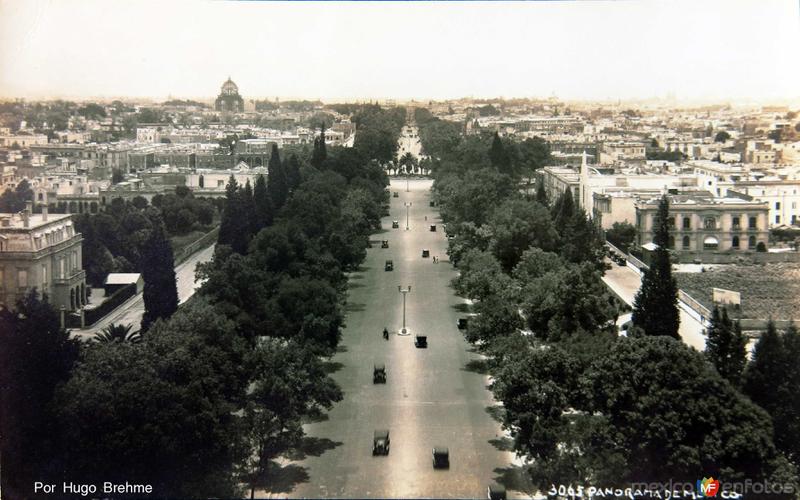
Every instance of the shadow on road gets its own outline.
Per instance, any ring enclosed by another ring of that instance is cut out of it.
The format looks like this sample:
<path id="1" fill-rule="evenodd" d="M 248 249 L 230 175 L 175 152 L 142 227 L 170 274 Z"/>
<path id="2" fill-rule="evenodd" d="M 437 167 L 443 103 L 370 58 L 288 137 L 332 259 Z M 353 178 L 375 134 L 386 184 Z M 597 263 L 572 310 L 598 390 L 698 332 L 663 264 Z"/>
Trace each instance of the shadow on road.
<path id="1" fill-rule="evenodd" d="M 346 345 L 341 344 L 337 346 L 336 351 L 338 353 L 343 353 L 348 352 L 348 349 Z"/>
<path id="2" fill-rule="evenodd" d="M 300 420 L 303 425 L 323 422 L 328 421 L 329 417 L 327 413 L 323 413 L 318 416 L 302 416 Z"/>
<path id="3" fill-rule="evenodd" d="M 494 473 L 498 475 L 494 478 L 496 482 L 505 486 L 507 490 L 512 490 L 522 492 L 529 495 L 533 493 L 535 489 L 531 481 L 526 467 L 512 465 L 505 468 L 498 468 L 494 469 Z"/>
<path id="4" fill-rule="evenodd" d="M 359 283 L 348 283 L 348 289 L 354 289 L 363 287 L 366 285 Z"/>
<path id="5" fill-rule="evenodd" d="M 495 421 L 502 423 L 503 412 L 504 410 L 502 406 L 498 405 L 489 406 L 485 407 L 486 413 L 490 415 Z"/>
<path id="6" fill-rule="evenodd" d="M 291 493 L 299 483 L 304 483 L 309 481 L 309 476 L 306 468 L 293 464 L 289 464 L 282 466 L 274 462 L 269 463 L 264 479 L 259 482 L 257 489 L 262 489 L 274 493 Z"/>
<path id="7" fill-rule="evenodd" d="M 491 439 L 488 442 L 493 446 L 500 451 L 514 452 L 513 443 L 513 439 L 504 436 Z"/>
<path id="8" fill-rule="evenodd" d="M 485 375 L 489 373 L 488 365 L 488 361 L 484 359 L 472 359 L 466 363 L 462 370 L 466 371 Z"/>
<path id="9" fill-rule="evenodd" d="M 363 303 L 348 303 L 345 307 L 345 311 L 348 312 L 361 312 L 365 310 L 367 306 Z"/>
<path id="10" fill-rule="evenodd" d="M 309 456 L 317 457 L 330 450 L 342 445 L 342 442 L 338 442 L 325 438 L 321 438 L 310 436 L 304 436 L 297 447 L 285 456 L 294 461 L 303 460 Z"/>
<path id="11" fill-rule="evenodd" d="M 465 313 L 465 314 L 470 312 L 470 305 L 466 303 L 460 303 L 452 306 L 451 307 L 457 311 L 461 313 Z"/>
<path id="12" fill-rule="evenodd" d="M 323 370 L 328 374 L 334 373 L 338 371 L 344 367 L 344 364 L 334 361 L 325 361 L 321 364 L 323 364 Z"/>

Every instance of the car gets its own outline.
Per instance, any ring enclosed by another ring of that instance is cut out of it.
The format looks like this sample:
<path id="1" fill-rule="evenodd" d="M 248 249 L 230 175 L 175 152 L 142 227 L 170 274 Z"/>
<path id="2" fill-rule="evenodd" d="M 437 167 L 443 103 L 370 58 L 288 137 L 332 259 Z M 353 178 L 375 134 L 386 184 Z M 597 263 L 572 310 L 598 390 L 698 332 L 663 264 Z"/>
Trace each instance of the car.
<path id="1" fill-rule="evenodd" d="M 392 228 L 399 228 L 399 221 L 395 220 L 393 220 L 392 223 Z"/>
<path id="2" fill-rule="evenodd" d="M 399 197 L 399 193 L 397 192 L 393 192 L 393 196 L 394 198 L 398 198 Z"/>
<path id="3" fill-rule="evenodd" d="M 422 258 L 428 258 L 430 255 L 430 253 L 428 249 L 423 249 L 422 252 Z"/>
<path id="4" fill-rule="evenodd" d="M 382 383 L 386 384 L 386 372 L 385 365 L 376 363 L 373 369 L 373 384 Z"/>
<path id="5" fill-rule="evenodd" d="M 487 496 L 488 500 L 506 500 L 506 488 L 502 485 L 495 483 L 493 483 L 488 486 L 487 491 Z"/>
<path id="6" fill-rule="evenodd" d="M 390 445 L 389 430 L 385 429 L 374 430 L 373 447 L 373 455 L 388 455 L 389 453 Z"/>
<path id="7" fill-rule="evenodd" d="M 468 322 L 468 318 L 459 318 L 457 322 L 457 325 L 458 329 L 463 330 L 467 328 Z"/>
<path id="8" fill-rule="evenodd" d="M 627 260 L 624 258 L 621 257 L 617 259 L 616 263 L 620 266 L 626 266 L 627 264 Z"/>
<path id="9" fill-rule="evenodd" d="M 434 469 L 441 468 L 449 468 L 449 451 L 447 447 L 435 446 L 432 451 L 432 461 Z"/>
<path id="10" fill-rule="evenodd" d="M 393 271 L 393 261 L 391 260 L 387 260 L 385 261 L 385 265 L 384 267 L 385 271 Z"/>
<path id="11" fill-rule="evenodd" d="M 434 201 L 430 201 L 429 204 L 430 207 L 435 207 L 436 205 Z"/>
<path id="12" fill-rule="evenodd" d="M 381 243 L 381 248 L 389 248 L 389 244 L 388 240 L 382 240 Z"/>
<path id="13" fill-rule="evenodd" d="M 414 343 L 417 348 L 427 348 L 427 336 L 417 335 L 415 337 L 415 341 Z"/>
<path id="14" fill-rule="evenodd" d="M 436 225 L 430 225 L 430 231 L 432 232 L 436 232 Z"/>

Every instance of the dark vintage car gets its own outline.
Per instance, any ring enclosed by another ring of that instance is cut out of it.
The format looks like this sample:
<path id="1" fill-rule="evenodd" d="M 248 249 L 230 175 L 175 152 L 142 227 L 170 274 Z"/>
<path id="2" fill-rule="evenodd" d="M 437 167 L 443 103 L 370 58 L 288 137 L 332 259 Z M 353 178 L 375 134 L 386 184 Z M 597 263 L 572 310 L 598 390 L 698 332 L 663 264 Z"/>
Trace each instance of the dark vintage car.
<path id="1" fill-rule="evenodd" d="M 395 220 L 393 220 L 392 223 L 392 228 L 399 228 L 399 221 Z"/>
<path id="2" fill-rule="evenodd" d="M 432 451 L 432 458 L 433 468 L 449 468 L 449 451 L 447 447 L 435 446 Z"/>
<path id="3" fill-rule="evenodd" d="M 399 197 L 399 193 L 397 192 L 393 192 L 393 196 L 394 198 L 398 198 Z"/>
<path id="4" fill-rule="evenodd" d="M 436 225 L 430 225 L 430 231 L 432 232 L 436 232 Z"/>
<path id="5" fill-rule="evenodd" d="M 506 488 L 498 483 L 493 483 L 487 487 L 487 496 L 488 500 L 506 500 Z"/>
<path id="6" fill-rule="evenodd" d="M 386 383 L 386 370 L 384 364 L 374 364 L 373 375 L 373 383 L 375 384 L 382 383 Z"/>
<path id="7" fill-rule="evenodd" d="M 415 337 L 415 341 L 414 343 L 417 348 L 427 348 L 427 336 L 417 335 Z"/>
<path id="8" fill-rule="evenodd" d="M 385 265 L 384 267 L 385 271 L 393 271 L 393 261 L 391 260 L 387 260 L 385 261 Z"/>
<path id="9" fill-rule="evenodd" d="M 381 243 L 381 248 L 389 248 L 389 244 L 388 240 L 382 240 Z"/>
<path id="10" fill-rule="evenodd" d="M 457 322 L 457 325 L 458 329 L 463 330 L 467 328 L 468 322 L 468 318 L 459 318 Z"/>
<path id="11" fill-rule="evenodd" d="M 386 429 L 374 430 L 373 447 L 373 455 L 388 455 L 390 447 L 389 430 Z"/>
<path id="12" fill-rule="evenodd" d="M 435 207 L 436 205 L 435 201 L 430 201 L 429 204 L 430 207 Z"/>
<path id="13" fill-rule="evenodd" d="M 430 253 L 428 249 L 423 249 L 422 252 L 422 257 L 424 258 L 428 258 L 430 255 Z"/>

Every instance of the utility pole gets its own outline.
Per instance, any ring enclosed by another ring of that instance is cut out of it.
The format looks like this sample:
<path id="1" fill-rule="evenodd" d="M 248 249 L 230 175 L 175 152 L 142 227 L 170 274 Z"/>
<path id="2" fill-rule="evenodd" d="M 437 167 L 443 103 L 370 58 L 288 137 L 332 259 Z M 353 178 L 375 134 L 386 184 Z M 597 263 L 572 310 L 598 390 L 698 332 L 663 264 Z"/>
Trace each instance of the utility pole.
<path id="1" fill-rule="evenodd" d="M 403 298 L 403 324 L 401 332 L 402 336 L 407 334 L 406 321 L 406 295 L 412 290 L 410 285 L 405 288 L 405 289 L 398 285 L 398 291 L 402 294 Z"/>
<path id="2" fill-rule="evenodd" d="M 404 202 L 404 206 L 406 207 L 407 211 L 406 230 L 409 230 L 409 209 L 412 205 L 412 202 Z"/>

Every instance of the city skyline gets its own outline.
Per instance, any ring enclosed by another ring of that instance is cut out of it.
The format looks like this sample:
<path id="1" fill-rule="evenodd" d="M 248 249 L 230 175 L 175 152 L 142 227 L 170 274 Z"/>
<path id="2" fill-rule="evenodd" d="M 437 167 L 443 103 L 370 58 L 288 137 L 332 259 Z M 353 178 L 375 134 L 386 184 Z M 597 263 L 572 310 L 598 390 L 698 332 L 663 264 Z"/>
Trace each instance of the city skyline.
<path id="1" fill-rule="evenodd" d="M 224 79 L 231 75 L 245 98 L 303 98 L 336 101 L 359 99 L 436 99 L 555 96 L 570 101 L 643 100 L 668 97 L 697 102 L 800 102 L 796 86 L 800 68 L 790 62 L 792 49 L 800 45 L 798 3 L 790 0 L 675 2 L 460 2 L 452 3 L 360 2 L 331 4 L 316 2 L 172 2 L 168 4 L 118 2 L 111 11 L 95 0 L 68 3 L 0 1 L 0 98 L 174 98 L 213 99 Z"/>

